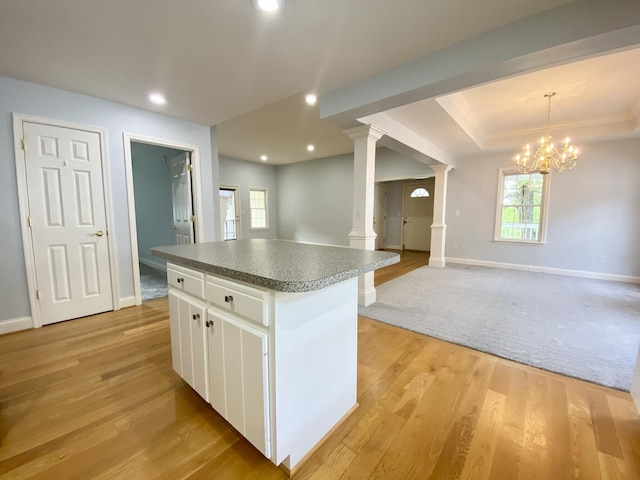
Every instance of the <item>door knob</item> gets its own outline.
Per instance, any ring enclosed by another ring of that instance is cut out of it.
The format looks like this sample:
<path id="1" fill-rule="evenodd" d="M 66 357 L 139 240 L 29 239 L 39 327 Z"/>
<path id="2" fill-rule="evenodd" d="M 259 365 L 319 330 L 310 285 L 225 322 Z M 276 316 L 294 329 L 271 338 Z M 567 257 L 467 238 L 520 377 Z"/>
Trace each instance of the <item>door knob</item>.
<path id="1" fill-rule="evenodd" d="M 104 234 L 105 233 L 101 230 L 98 231 L 92 234 L 91 235 L 99 237 L 102 237 Z"/>

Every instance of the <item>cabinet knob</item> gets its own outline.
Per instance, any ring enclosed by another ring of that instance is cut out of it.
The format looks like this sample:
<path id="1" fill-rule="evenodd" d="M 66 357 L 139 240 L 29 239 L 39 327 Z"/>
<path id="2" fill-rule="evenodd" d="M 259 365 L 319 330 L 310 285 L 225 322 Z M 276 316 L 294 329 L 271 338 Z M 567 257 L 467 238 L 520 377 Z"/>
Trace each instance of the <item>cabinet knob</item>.
<path id="1" fill-rule="evenodd" d="M 207 328 L 212 327 L 214 324 L 214 322 L 212 321 L 207 320 L 205 324 Z"/>
<path id="2" fill-rule="evenodd" d="M 200 318 L 200 314 L 193 314 L 192 316 L 193 320 L 199 320 Z"/>
<path id="3" fill-rule="evenodd" d="M 233 296 L 229 295 L 224 297 L 226 303 L 230 303 L 233 302 Z"/>
<path id="4" fill-rule="evenodd" d="M 177 278 L 177 283 L 184 283 L 184 278 Z"/>

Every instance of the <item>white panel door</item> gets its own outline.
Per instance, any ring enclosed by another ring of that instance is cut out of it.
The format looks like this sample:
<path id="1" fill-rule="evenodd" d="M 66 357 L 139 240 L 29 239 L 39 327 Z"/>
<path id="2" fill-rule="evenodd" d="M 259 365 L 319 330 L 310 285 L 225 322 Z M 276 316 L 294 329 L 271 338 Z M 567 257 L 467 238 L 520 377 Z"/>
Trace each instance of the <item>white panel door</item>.
<path id="1" fill-rule="evenodd" d="M 433 203 L 434 185 L 433 181 L 428 181 L 423 183 L 409 184 L 404 184 L 403 203 L 403 248 L 412 250 L 425 251 L 429 251 L 431 242 L 431 226 L 433 222 Z M 413 197 L 410 195 L 417 189 L 424 189 L 428 192 L 429 196 L 425 197 L 421 196 Z"/>
<path id="2" fill-rule="evenodd" d="M 27 186 L 34 259 L 42 322 L 47 324 L 112 310 L 113 303 L 102 168 L 102 157 L 100 137 L 98 133 L 27 122 L 23 122 Z"/>
<path id="3" fill-rule="evenodd" d="M 193 243 L 194 239 L 194 234 L 192 218 L 193 205 L 192 207 L 191 176 L 189 169 L 190 163 L 190 155 L 187 151 L 171 159 L 172 191 L 175 244 L 180 245 Z"/>

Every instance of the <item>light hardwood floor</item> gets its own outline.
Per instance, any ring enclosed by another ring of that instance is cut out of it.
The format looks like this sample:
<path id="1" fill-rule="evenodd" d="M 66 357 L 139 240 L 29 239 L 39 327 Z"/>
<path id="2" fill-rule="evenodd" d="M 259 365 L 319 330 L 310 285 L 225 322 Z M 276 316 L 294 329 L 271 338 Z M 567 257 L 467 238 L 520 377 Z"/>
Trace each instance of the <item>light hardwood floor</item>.
<path id="1" fill-rule="evenodd" d="M 298 479 L 458 479 L 640 479 L 640 418 L 628 394 L 538 370 L 363 318 L 359 319 L 359 347 L 358 408 L 293 475 Z M 283 479 L 287 475 L 260 455 L 171 370 L 167 300 L 157 299 L 136 307 L 0 337 L 0 479 L 97 479 Z"/>

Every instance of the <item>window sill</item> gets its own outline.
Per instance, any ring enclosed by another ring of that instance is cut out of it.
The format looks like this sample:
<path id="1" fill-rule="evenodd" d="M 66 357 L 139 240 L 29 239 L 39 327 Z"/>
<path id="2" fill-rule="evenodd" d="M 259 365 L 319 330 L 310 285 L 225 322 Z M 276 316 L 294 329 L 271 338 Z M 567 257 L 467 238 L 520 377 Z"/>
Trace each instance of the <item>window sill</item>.
<path id="1" fill-rule="evenodd" d="M 543 241 L 534 241 L 520 240 L 516 240 L 510 239 L 512 240 L 502 239 L 494 239 L 493 242 L 499 244 L 511 244 L 515 245 L 536 246 L 543 246 L 547 243 Z"/>
<path id="2" fill-rule="evenodd" d="M 269 227 L 250 227 L 250 231 L 268 231 L 269 229 Z"/>

